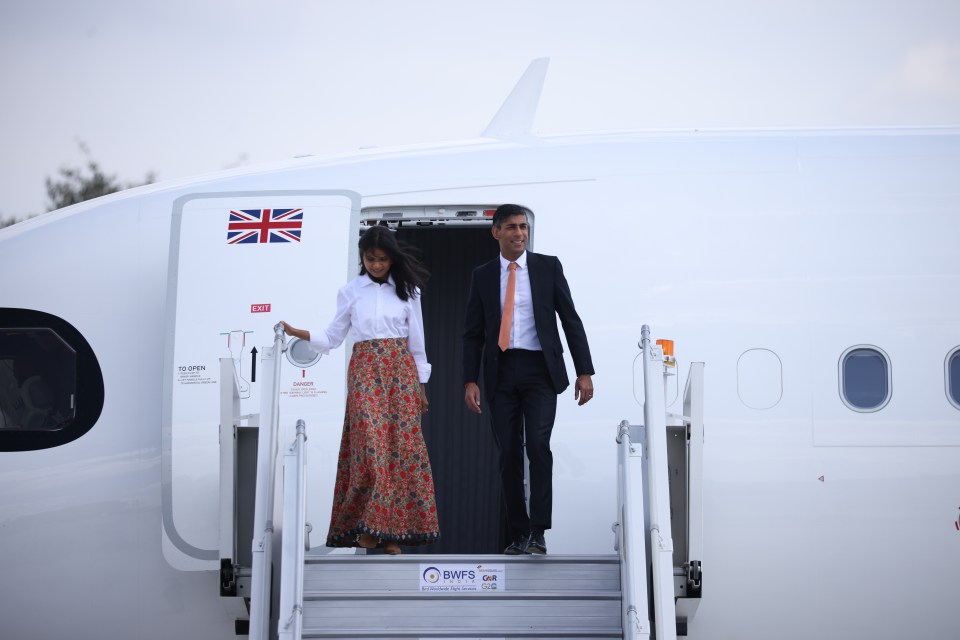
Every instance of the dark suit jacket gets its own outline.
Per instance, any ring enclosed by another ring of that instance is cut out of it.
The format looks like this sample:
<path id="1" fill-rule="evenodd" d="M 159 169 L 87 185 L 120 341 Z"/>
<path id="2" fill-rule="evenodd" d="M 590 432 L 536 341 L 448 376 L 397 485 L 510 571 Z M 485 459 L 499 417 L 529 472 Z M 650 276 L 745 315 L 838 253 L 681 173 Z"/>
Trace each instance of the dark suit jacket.
<path id="1" fill-rule="evenodd" d="M 528 252 L 527 257 L 535 325 L 554 389 L 559 395 L 570 385 L 563 357 L 563 351 L 556 320 L 559 316 L 577 375 L 593 375 L 594 371 L 584 328 L 576 309 L 558 257 Z M 463 383 L 478 382 L 482 361 L 483 369 L 483 385 L 488 402 L 492 399 L 497 382 L 498 360 L 501 353 L 497 343 L 501 316 L 500 297 L 500 255 L 495 259 L 474 269 L 468 298 L 463 339 Z"/>

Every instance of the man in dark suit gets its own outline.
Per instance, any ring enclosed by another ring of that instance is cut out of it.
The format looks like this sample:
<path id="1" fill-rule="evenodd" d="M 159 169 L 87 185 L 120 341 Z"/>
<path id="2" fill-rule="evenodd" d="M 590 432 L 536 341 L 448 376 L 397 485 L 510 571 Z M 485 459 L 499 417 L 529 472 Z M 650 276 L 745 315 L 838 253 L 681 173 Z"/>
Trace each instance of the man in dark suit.
<path id="1" fill-rule="evenodd" d="M 544 531 L 551 527 L 552 497 L 552 456 L 550 442 L 558 397 L 569 385 L 557 323 L 559 316 L 577 373 L 574 396 L 580 406 L 593 398 L 593 367 L 584 328 L 576 310 L 558 258 L 526 251 L 529 232 L 526 210 L 518 205 L 504 204 L 494 212 L 492 232 L 500 246 L 500 257 L 474 269 L 468 298 L 463 339 L 463 377 L 466 406 L 473 412 L 480 413 L 479 375 L 482 361 L 484 391 L 492 412 L 492 427 L 499 450 L 499 466 L 512 539 L 505 554 L 546 553 Z M 524 434 L 530 467 L 530 506 L 528 515 L 524 498 Z"/>

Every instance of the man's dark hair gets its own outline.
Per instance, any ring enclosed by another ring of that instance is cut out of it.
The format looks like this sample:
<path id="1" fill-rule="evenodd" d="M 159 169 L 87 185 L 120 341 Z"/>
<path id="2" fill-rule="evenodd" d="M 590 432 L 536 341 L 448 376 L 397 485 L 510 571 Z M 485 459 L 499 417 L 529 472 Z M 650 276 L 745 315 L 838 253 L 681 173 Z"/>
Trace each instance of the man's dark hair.
<path id="1" fill-rule="evenodd" d="M 511 217 L 518 215 L 522 215 L 526 218 L 527 212 L 525 208 L 515 204 L 501 204 L 496 210 L 493 216 L 492 221 L 493 226 L 497 228 L 501 227 L 503 221 Z"/>
<path id="2" fill-rule="evenodd" d="M 394 280 L 397 296 L 402 300 L 406 301 L 416 294 L 418 288 L 422 291 L 429 277 L 429 272 L 419 259 L 412 248 L 401 244 L 397 240 L 394 232 L 383 226 L 377 226 L 369 227 L 362 235 L 358 244 L 361 257 L 360 275 L 365 275 L 367 271 L 362 261 L 363 254 L 368 250 L 379 249 L 383 251 L 390 257 L 392 263 L 389 273 Z"/>

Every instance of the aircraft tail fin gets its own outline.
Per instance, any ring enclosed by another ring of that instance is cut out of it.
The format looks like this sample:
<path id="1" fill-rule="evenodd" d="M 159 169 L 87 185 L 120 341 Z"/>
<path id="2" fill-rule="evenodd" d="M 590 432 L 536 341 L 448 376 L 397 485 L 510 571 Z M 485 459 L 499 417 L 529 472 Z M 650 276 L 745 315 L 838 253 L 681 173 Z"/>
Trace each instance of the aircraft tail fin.
<path id="1" fill-rule="evenodd" d="M 482 133 L 483 137 L 493 138 L 508 141 L 529 141 L 535 138 L 532 128 L 550 58 L 539 58 L 532 61 L 505 101 Z"/>

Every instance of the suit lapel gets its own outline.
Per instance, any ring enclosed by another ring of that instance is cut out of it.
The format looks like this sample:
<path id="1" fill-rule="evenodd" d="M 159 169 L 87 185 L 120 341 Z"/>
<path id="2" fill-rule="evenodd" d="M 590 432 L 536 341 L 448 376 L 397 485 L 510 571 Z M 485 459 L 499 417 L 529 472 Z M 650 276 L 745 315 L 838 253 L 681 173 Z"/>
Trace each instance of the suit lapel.
<path id="1" fill-rule="evenodd" d="M 551 275 L 547 269 L 548 262 L 542 259 L 540 255 L 528 252 L 527 263 L 529 274 L 531 294 L 531 303 L 535 327 L 542 346 L 545 344 L 551 323 L 555 323 L 550 297 L 548 291 L 552 284 Z M 545 316 L 547 308 L 551 309 L 549 315 Z M 540 303 L 544 300 L 548 301 L 546 306 Z"/>
<path id="2" fill-rule="evenodd" d="M 500 266 L 499 256 L 485 265 L 484 288 L 483 295 L 488 302 L 497 311 L 496 314 L 498 324 L 502 313 L 500 306 L 499 292 L 500 282 Z"/>
<path id="3" fill-rule="evenodd" d="M 541 268 L 543 266 L 539 255 L 527 251 L 527 265 L 530 283 L 532 307 L 536 315 L 537 304 L 541 288 L 546 281 Z"/>

